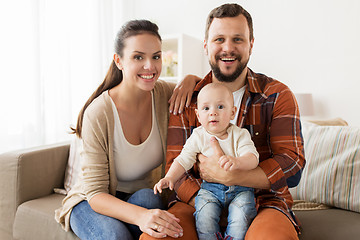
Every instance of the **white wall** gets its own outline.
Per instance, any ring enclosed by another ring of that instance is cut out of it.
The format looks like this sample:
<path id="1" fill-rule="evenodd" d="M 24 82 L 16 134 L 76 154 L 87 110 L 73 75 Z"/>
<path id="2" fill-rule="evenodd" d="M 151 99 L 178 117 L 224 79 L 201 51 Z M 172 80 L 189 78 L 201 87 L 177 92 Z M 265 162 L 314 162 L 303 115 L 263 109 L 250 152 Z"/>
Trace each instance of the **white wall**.
<path id="1" fill-rule="evenodd" d="M 255 1 L 236 1 L 249 11 L 253 18 L 255 41 L 253 52 L 249 65 L 255 72 L 260 72 L 284 82 L 296 93 L 307 92 L 313 94 L 316 118 L 331 118 L 340 117 L 346 120 L 351 125 L 360 127 L 360 113 L 357 106 L 360 98 L 356 93 L 360 87 L 360 78 L 357 71 L 360 67 L 360 1 L 356 0 L 257 0 Z M 145 18 L 156 22 L 159 26 L 161 34 L 184 33 L 203 40 L 206 17 L 211 9 L 230 1 L 214 0 L 133 0 L 132 10 L 134 18 Z"/>

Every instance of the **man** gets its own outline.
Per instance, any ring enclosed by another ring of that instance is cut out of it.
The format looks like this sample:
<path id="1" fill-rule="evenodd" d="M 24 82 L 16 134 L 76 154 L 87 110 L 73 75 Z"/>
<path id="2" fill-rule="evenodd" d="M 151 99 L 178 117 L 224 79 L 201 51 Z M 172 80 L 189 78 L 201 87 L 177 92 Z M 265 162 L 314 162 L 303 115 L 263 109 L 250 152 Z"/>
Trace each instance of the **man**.
<path id="1" fill-rule="evenodd" d="M 250 133 L 260 156 L 259 166 L 253 170 L 228 172 L 219 167 L 218 160 L 223 153 L 216 141 L 213 142 L 214 155 L 211 157 L 199 156 L 200 164 L 187 172 L 175 187 L 178 201 L 168 210 L 180 218 L 180 223 L 184 230 L 184 236 L 180 239 L 196 239 L 196 234 L 193 216 L 194 208 L 194 200 L 201 183 L 200 175 L 205 181 L 221 183 L 227 185 L 238 185 L 256 188 L 256 201 L 258 212 L 247 233 L 245 239 L 298 239 L 299 225 L 291 210 L 293 200 L 287 188 L 296 186 L 300 179 L 302 170 L 305 164 L 303 144 L 300 125 L 299 110 L 294 96 L 287 86 L 275 80 L 264 75 L 255 73 L 251 70 L 247 66 L 254 42 L 252 20 L 249 13 L 237 4 L 225 4 L 211 11 L 207 20 L 204 46 L 212 71 L 199 82 L 195 89 L 191 105 L 185 110 L 183 114 L 171 116 L 169 122 L 167 146 L 167 170 L 180 151 L 194 128 L 200 125 L 195 114 L 196 102 L 196 97 L 200 89 L 207 84 L 213 82 L 224 84 L 233 92 L 235 103 L 238 109 L 235 122 L 238 126 L 246 128 Z"/>

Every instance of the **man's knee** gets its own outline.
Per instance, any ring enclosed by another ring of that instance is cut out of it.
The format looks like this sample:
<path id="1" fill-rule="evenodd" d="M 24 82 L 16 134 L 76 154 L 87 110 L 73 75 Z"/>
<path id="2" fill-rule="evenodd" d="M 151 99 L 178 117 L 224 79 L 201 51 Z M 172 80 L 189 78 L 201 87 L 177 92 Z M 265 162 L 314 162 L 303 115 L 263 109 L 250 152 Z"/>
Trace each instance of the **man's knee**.
<path id="1" fill-rule="evenodd" d="M 298 235 L 296 230 L 294 226 L 290 220 L 284 214 L 277 210 L 269 208 L 267 208 L 259 211 L 258 215 L 255 218 L 249 228 L 245 237 L 246 240 L 290 240 L 299 240 Z"/>

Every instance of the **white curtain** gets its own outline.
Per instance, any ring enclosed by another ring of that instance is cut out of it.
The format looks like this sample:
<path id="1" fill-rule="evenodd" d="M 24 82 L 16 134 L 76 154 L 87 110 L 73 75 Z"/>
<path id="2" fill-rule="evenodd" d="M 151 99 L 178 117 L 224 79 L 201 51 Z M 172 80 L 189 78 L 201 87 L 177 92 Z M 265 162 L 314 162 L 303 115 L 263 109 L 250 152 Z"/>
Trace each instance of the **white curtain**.
<path id="1" fill-rule="evenodd" d="M 7 151 L 70 140 L 70 125 L 75 125 L 79 111 L 87 99 L 103 79 L 112 59 L 114 38 L 116 33 L 125 20 L 123 13 L 125 1 L 107 0 L 9 0 L 0 2 L 1 39 L 0 44 L 0 77 L 1 81 L 0 104 L 0 153 Z"/>

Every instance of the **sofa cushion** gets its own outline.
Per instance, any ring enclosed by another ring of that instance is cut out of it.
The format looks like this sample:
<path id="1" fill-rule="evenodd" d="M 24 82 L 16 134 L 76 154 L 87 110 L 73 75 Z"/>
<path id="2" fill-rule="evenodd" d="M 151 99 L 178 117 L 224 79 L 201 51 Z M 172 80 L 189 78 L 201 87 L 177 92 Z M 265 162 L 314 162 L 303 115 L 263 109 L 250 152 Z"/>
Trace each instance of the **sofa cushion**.
<path id="1" fill-rule="evenodd" d="M 72 240 L 79 239 L 72 231 L 66 232 L 62 229 L 60 224 L 55 221 L 54 215 L 55 209 L 59 208 L 64 197 L 63 195 L 57 194 L 53 194 L 48 196 L 41 198 L 25 202 L 18 207 L 15 218 L 13 231 L 13 235 L 15 239 L 29 239 L 46 240 L 51 239 L 68 240 Z M 47 229 L 43 231 L 41 229 Z"/>
<path id="2" fill-rule="evenodd" d="M 319 240 L 324 239 L 328 240 L 349 239 L 359 239 L 360 233 L 360 228 L 355 226 L 360 226 L 360 214 L 355 212 L 334 208 L 330 209 L 320 210 L 299 211 L 295 211 L 296 216 L 298 217 L 301 223 L 301 233 L 299 236 L 299 240 L 306 239 L 314 239 Z"/>
<path id="3" fill-rule="evenodd" d="M 345 126 L 321 126 L 311 123 L 302 121 L 306 163 L 299 185 L 295 188 L 290 189 L 293 198 L 313 202 L 322 203 L 344 209 L 360 212 L 360 128 Z"/>

